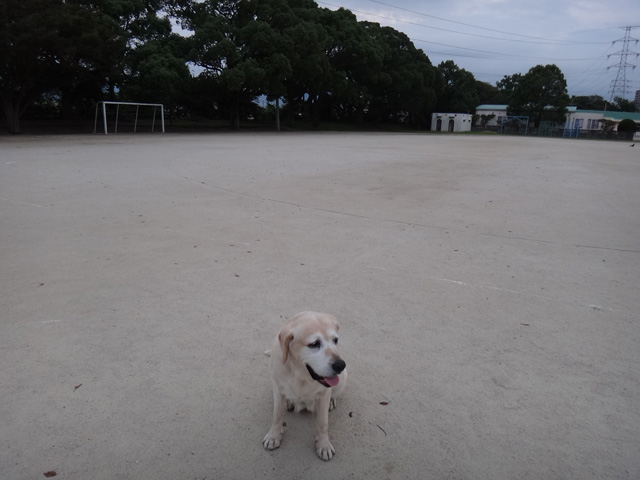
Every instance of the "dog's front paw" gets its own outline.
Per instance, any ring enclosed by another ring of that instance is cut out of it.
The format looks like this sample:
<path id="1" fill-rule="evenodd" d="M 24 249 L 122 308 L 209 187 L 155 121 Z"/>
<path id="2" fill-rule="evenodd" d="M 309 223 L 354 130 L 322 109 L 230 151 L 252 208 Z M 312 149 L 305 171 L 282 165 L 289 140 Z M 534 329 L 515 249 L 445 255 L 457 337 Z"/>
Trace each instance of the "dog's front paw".
<path id="1" fill-rule="evenodd" d="M 263 440 L 263 445 L 265 449 L 269 450 L 273 450 L 279 447 L 281 441 L 282 435 L 282 431 L 278 431 L 277 429 L 271 428 L 265 436 Z"/>
<path id="2" fill-rule="evenodd" d="M 330 442 L 328 437 L 324 437 L 316 440 L 316 452 L 319 457 L 320 458 L 325 461 L 331 460 L 336 451 Z"/>

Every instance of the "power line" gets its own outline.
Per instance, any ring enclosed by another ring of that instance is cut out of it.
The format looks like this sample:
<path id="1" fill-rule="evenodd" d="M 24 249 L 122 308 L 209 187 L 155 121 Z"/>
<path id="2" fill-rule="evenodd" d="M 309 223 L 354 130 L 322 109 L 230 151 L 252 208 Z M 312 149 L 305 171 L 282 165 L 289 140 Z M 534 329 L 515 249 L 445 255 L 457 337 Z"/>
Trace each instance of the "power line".
<path id="1" fill-rule="evenodd" d="M 368 1 L 414 14 L 447 22 L 461 25 L 482 30 L 514 36 L 538 40 L 542 40 L 550 44 L 599 44 L 605 42 L 587 42 L 565 41 L 560 40 L 552 42 L 547 38 L 514 33 L 493 29 L 466 23 L 443 18 L 390 4 L 377 0 L 368 0 Z M 497 38 L 495 39 L 509 41 L 518 41 L 514 39 L 509 39 Z M 454 32 L 458 34 L 463 32 Z M 494 37 L 485 37 L 488 38 L 496 38 Z M 532 43 L 539 43 L 537 42 L 529 42 Z"/>
<path id="2" fill-rule="evenodd" d="M 455 46 L 453 45 L 436 42 L 429 41 L 412 37 L 411 40 L 415 42 L 419 42 L 431 44 L 464 50 L 469 51 L 494 55 L 513 57 L 524 59 L 529 59 L 551 61 L 580 61 L 596 59 L 600 57 L 575 58 L 555 58 L 543 57 L 525 56 L 518 54 L 513 54 L 497 52 L 488 51 L 464 47 Z M 457 55 L 452 54 L 453 57 Z M 477 57 L 480 58 L 485 58 L 483 57 Z"/>
<path id="3" fill-rule="evenodd" d="M 578 79 L 571 84 L 571 89 L 573 92 L 588 91 L 589 88 L 595 88 L 598 83 L 601 87 L 603 78 L 598 78 L 607 74 L 607 70 L 604 65 L 607 59 L 607 52 L 613 47 L 609 46 L 599 55 L 597 60 L 589 65 L 584 71 L 578 72 L 567 72 L 564 74 L 568 77 L 578 77 Z"/>
<path id="4" fill-rule="evenodd" d="M 350 11 L 371 17 L 380 18 L 394 22 L 407 24 L 440 31 L 479 38 L 509 42 L 550 45 L 570 45 L 595 44 L 608 43 L 606 42 L 587 42 L 565 41 L 560 40 L 554 41 L 540 37 L 533 37 L 505 32 L 500 31 L 449 20 L 443 19 L 392 5 L 388 6 L 401 10 L 454 23 L 494 32 L 534 39 L 536 40 L 527 40 L 489 36 L 465 32 L 427 25 L 420 23 L 395 18 L 387 16 L 350 8 Z M 338 8 L 346 8 L 342 6 L 326 2 L 319 1 L 316 3 Z M 387 5 L 381 2 L 375 2 L 383 5 Z"/>

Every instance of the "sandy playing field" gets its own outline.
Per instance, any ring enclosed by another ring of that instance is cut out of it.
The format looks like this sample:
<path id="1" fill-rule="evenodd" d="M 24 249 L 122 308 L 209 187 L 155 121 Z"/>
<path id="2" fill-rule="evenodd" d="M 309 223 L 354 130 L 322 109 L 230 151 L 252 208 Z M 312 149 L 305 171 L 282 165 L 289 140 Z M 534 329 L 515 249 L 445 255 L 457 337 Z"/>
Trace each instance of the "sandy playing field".
<path id="1" fill-rule="evenodd" d="M 625 143 L 495 136 L 408 134 L 242 134 L 0 137 L 0 479 L 42 479 L 47 475 L 62 479 L 470 479 L 639 479 L 640 471 L 640 148 Z M 328 464 L 316 458 L 313 414 L 287 414 L 283 446 L 270 453 L 260 443 L 270 424 L 272 401 L 266 350 L 286 317 L 306 309 L 330 312 L 342 322 L 340 345 L 350 376 L 345 395 L 330 416 L 330 436 L 338 453 Z"/>

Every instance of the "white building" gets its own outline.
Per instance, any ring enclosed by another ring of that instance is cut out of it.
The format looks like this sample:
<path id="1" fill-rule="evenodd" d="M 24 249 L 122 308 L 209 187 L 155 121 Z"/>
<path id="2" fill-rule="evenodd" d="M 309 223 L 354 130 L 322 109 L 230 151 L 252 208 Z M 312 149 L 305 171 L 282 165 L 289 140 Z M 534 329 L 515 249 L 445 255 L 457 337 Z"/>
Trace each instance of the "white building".
<path id="1" fill-rule="evenodd" d="M 498 104 L 485 104 L 477 106 L 476 110 L 477 120 L 475 125 L 484 126 L 500 126 L 502 119 L 502 117 L 507 116 L 507 109 L 508 105 Z"/>
<path id="2" fill-rule="evenodd" d="M 566 116 L 567 121 L 565 126 L 572 129 L 587 130 L 598 130 L 602 129 L 605 123 L 609 123 L 613 125 L 613 130 L 617 132 L 617 126 L 623 119 L 632 119 L 640 128 L 640 113 L 618 112 L 594 110 L 579 110 L 575 107 L 568 107 L 568 112 Z"/>
<path id="3" fill-rule="evenodd" d="M 471 131 L 472 119 L 472 114 L 450 113 L 433 113 L 431 123 L 431 131 L 460 132 L 466 132 Z"/>
<path id="4" fill-rule="evenodd" d="M 606 122 L 613 126 L 613 130 L 617 132 L 617 124 L 624 119 L 628 118 L 634 120 L 640 129 L 640 113 L 619 112 L 594 110 L 580 110 L 575 106 L 568 106 L 564 128 L 575 130 L 601 130 Z M 476 107 L 476 125 L 481 126 L 500 126 L 503 117 L 507 115 L 507 105 L 499 104 L 483 104 Z"/>

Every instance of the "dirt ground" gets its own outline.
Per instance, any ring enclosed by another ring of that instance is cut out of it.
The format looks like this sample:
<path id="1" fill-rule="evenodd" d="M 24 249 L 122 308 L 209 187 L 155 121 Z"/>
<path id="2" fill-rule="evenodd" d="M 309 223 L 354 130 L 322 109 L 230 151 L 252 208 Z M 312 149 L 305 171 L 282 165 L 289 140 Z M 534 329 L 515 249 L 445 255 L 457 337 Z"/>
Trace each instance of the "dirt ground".
<path id="1" fill-rule="evenodd" d="M 473 135 L 264 133 L 232 134 L 4 137 L 0 138 L 0 478 L 14 480 L 53 477 L 64 479 L 492 479 L 639 479 L 640 467 L 640 148 L 627 143 Z M 260 443 L 270 424 L 272 401 L 267 358 L 264 354 L 283 320 L 301 310 L 326 311 L 341 320 L 341 349 L 350 373 L 346 393 L 330 416 L 330 434 L 337 455 L 326 464 L 315 456 L 313 414 L 287 414 L 283 446 L 270 453 Z"/>

